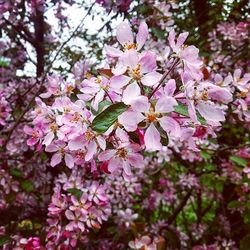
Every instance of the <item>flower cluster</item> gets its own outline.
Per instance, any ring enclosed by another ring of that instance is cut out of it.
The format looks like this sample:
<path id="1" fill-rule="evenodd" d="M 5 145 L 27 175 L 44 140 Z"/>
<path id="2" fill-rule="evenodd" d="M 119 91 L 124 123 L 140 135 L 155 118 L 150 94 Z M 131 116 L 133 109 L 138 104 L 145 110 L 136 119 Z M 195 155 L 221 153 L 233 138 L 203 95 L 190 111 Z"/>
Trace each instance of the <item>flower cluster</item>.
<path id="1" fill-rule="evenodd" d="M 82 182 L 82 175 L 81 171 L 73 171 L 69 178 L 64 174 L 61 174 L 58 179 L 51 201 L 48 208 L 49 211 L 48 216 L 48 224 L 47 245 L 48 249 L 52 249 L 62 240 L 64 246 L 68 245 L 68 247 L 75 247 L 77 243 L 77 240 L 84 241 L 84 236 L 88 233 L 90 229 L 100 229 L 102 223 L 107 220 L 111 212 L 109 204 L 109 199 L 107 195 L 106 186 L 101 184 L 96 181 L 85 183 Z M 79 234 L 79 238 L 75 236 Z"/>

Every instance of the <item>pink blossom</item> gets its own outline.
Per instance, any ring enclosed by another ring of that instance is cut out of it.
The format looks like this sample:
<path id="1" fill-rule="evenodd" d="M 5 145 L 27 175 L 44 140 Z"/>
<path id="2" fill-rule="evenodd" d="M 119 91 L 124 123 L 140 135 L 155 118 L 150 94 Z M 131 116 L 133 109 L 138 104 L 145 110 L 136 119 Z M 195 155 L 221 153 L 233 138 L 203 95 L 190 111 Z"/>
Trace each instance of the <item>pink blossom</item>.
<path id="1" fill-rule="evenodd" d="M 134 39 L 132 31 L 128 23 L 127 22 L 123 22 L 117 26 L 117 33 L 116 35 L 117 39 L 122 46 L 124 50 L 132 50 L 137 49 L 138 51 L 142 48 L 146 41 L 148 36 L 148 28 L 146 23 L 141 21 L 136 38 L 136 43 L 134 43 Z M 123 55 L 122 51 L 116 48 L 107 45 L 106 44 L 105 49 L 108 55 L 112 57 L 119 57 Z"/>
<path id="2" fill-rule="evenodd" d="M 57 165 L 61 162 L 63 157 L 64 157 L 65 163 L 69 168 L 73 168 L 74 166 L 74 159 L 71 154 L 68 153 L 68 148 L 64 142 L 60 141 L 55 141 L 55 142 L 47 146 L 45 149 L 46 152 L 57 152 L 52 156 L 50 165 L 53 167 Z"/>

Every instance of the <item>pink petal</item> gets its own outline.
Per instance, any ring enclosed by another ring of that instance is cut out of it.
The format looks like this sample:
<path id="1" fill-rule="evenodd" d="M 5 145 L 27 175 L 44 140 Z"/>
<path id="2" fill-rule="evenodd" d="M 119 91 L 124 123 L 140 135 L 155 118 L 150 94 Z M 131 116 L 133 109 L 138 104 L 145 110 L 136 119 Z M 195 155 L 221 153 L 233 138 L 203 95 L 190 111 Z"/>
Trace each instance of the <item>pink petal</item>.
<path id="1" fill-rule="evenodd" d="M 88 145 L 87 152 L 86 157 L 85 155 L 85 160 L 88 161 L 92 159 L 94 154 L 95 154 L 97 150 L 97 146 L 95 142 L 96 141 L 90 141 Z"/>
<path id="2" fill-rule="evenodd" d="M 65 215 L 68 220 L 74 220 L 75 217 L 74 216 L 73 212 L 69 210 L 66 210 Z"/>
<path id="3" fill-rule="evenodd" d="M 175 38 L 176 34 L 173 28 L 169 33 L 168 39 L 170 47 L 173 49 L 175 48 Z"/>
<path id="4" fill-rule="evenodd" d="M 157 112 L 164 113 L 168 113 L 173 111 L 174 110 L 174 106 L 178 105 L 177 101 L 172 97 L 164 95 L 164 96 L 161 97 L 157 102 L 155 107 L 155 111 Z"/>
<path id="5" fill-rule="evenodd" d="M 181 33 L 177 39 L 177 43 L 176 44 L 177 48 L 178 48 L 182 47 L 180 46 L 183 45 L 187 38 L 189 34 L 188 32 L 183 32 L 185 33 Z"/>
<path id="6" fill-rule="evenodd" d="M 207 120 L 216 122 L 223 121 L 225 120 L 224 111 L 211 104 L 203 102 L 200 102 L 197 106 L 197 108 L 201 115 L 202 116 Z"/>
<path id="7" fill-rule="evenodd" d="M 112 156 L 113 158 L 116 152 L 115 150 L 107 150 L 99 154 L 98 159 L 101 161 L 106 161 L 112 158 Z"/>
<path id="8" fill-rule="evenodd" d="M 45 137 L 43 143 L 44 145 L 49 146 L 47 145 L 51 144 L 52 140 L 53 142 L 54 137 L 54 133 L 53 132 L 49 132 Z"/>
<path id="9" fill-rule="evenodd" d="M 160 142 L 160 134 L 156 128 L 155 127 L 153 123 L 151 123 L 149 127 L 147 129 L 145 133 L 144 139 L 146 148 L 146 150 L 151 151 L 161 150 L 162 146 Z"/>
<path id="10" fill-rule="evenodd" d="M 174 93 L 176 89 L 176 83 L 174 79 L 170 79 L 166 84 L 164 88 L 164 90 L 165 94 L 169 96 L 173 96 Z"/>
<path id="11" fill-rule="evenodd" d="M 179 123 L 174 119 L 170 117 L 165 116 L 161 118 L 160 119 L 160 124 L 163 129 L 169 134 L 175 137 L 180 137 L 181 133 L 181 129 Z"/>
<path id="12" fill-rule="evenodd" d="M 232 94 L 226 89 L 220 87 L 214 86 L 213 88 L 208 90 L 207 92 L 209 97 L 213 99 L 211 100 L 214 100 L 222 102 L 227 103 L 232 101 Z"/>
<path id="13" fill-rule="evenodd" d="M 28 146 L 32 146 L 36 144 L 39 140 L 38 138 L 31 138 L 27 140 L 27 144 Z"/>
<path id="14" fill-rule="evenodd" d="M 69 140 L 68 146 L 70 150 L 76 150 L 83 149 L 84 145 L 85 145 L 85 141 L 83 137 L 84 136 L 79 136 L 74 139 L 70 141 Z"/>
<path id="15" fill-rule="evenodd" d="M 133 83 L 127 86 L 123 93 L 123 97 L 122 100 L 124 103 L 128 105 L 141 94 L 141 92 L 140 88 L 136 82 L 133 82 Z"/>
<path id="16" fill-rule="evenodd" d="M 118 62 L 115 67 L 115 68 L 112 69 L 112 73 L 116 76 L 124 74 L 127 70 L 127 66 L 123 64 L 123 63 L 122 61 L 118 61 Z"/>
<path id="17" fill-rule="evenodd" d="M 62 155 L 59 153 L 57 153 L 53 155 L 51 159 L 51 162 L 50 163 L 52 167 L 53 167 L 59 164 L 62 160 Z"/>
<path id="18" fill-rule="evenodd" d="M 151 72 L 156 69 L 157 65 L 156 60 L 156 56 L 153 52 L 147 51 L 142 57 L 139 62 L 141 66 L 141 73 L 143 73 L 143 74 Z"/>
<path id="19" fill-rule="evenodd" d="M 126 111 L 118 117 L 118 122 L 123 125 L 126 130 L 129 131 L 135 131 L 137 128 L 138 123 L 139 123 L 145 119 L 145 117 L 139 112 L 131 110 L 127 110 L 129 111 Z"/>
<path id="20" fill-rule="evenodd" d="M 123 161 L 123 170 L 125 171 L 126 175 L 132 175 L 130 164 L 126 161 Z"/>
<path id="21" fill-rule="evenodd" d="M 121 75 L 117 76 L 113 76 L 110 80 L 110 86 L 115 89 L 120 89 L 128 84 L 131 79 L 130 77 L 124 75 Z"/>
<path id="22" fill-rule="evenodd" d="M 68 166 L 70 169 L 74 167 L 74 158 L 69 154 L 65 154 L 65 159 L 64 157 L 65 161 L 67 167 Z"/>
<path id="23" fill-rule="evenodd" d="M 132 100 L 130 104 L 133 110 L 141 112 L 145 112 L 149 110 L 150 106 L 150 104 L 147 97 L 145 96 L 140 96 L 136 98 L 137 99 Z"/>
<path id="24" fill-rule="evenodd" d="M 122 22 L 122 23 L 118 25 L 117 30 L 117 34 L 116 32 L 117 39 L 121 45 L 125 45 L 123 44 L 128 43 L 130 44 L 133 43 L 133 36 L 132 31 L 128 23 L 126 22 Z"/>
<path id="25" fill-rule="evenodd" d="M 105 92 L 102 88 L 95 96 L 94 101 L 92 103 L 93 108 L 97 111 L 98 111 L 98 107 L 99 103 L 103 100 L 105 93 Z"/>
<path id="26" fill-rule="evenodd" d="M 24 130 L 25 133 L 29 135 L 32 135 L 34 130 L 30 127 L 26 125 L 25 125 L 23 130 Z"/>
<path id="27" fill-rule="evenodd" d="M 144 165 L 143 156 L 138 153 L 132 153 L 134 154 L 130 154 L 127 158 L 128 161 L 130 165 L 131 165 L 138 168 L 143 168 Z"/>
<path id="28" fill-rule="evenodd" d="M 137 51 L 133 50 L 128 50 L 127 52 L 126 50 L 121 58 L 121 62 L 124 63 L 122 64 L 133 69 L 136 67 L 139 61 L 139 55 Z"/>
<path id="29" fill-rule="evenodd" d="M 149 32 L 148 31 L 148 27 L 146 23 L 145 22 L 141 22 L 136 38 L 137 48 L 139 51 L 142 48 L 146 41 L 148 37 Z"/>
<path id="30" fill-rule="evenodd" d="M 120 50 L 111 46 L 105 45 L 104 48 L 108 56 L 115 57 L 119 57 L 121 56 L 123 52 Z"/>
<path id="31" fill-rule="evenodd" d="M 98 136 L 96 137 L 99 147 L 103 150 L 107 149 L 106 148 L 106 141 L 102 136 Z"/>
<path id="32" fill-rule="evenodd" d="M 54 152 L 58 151 L 58 147 L 54 144 L 51 144 L 49 145 L 45 148 L 46 153 L 47 152 Z"/>
<path id="33" fill-rule="evenodd" d="M 112 158 L 109 163 L 108 167 L 108 171 L 112 173 L 113 172 L 121 167 L 121 162 L 120 160 L 116 158 Z"/>
<path id="34" fill-rule="evenodd" d="M 162 76 L 161 74 L 155 71 L 154 71 L 152 72 L 151 72 L 143 76 L 143 78 L 141 80 L 142 84 L 146 86 L 153 86 L 160 81 L 160 80 Z"/>

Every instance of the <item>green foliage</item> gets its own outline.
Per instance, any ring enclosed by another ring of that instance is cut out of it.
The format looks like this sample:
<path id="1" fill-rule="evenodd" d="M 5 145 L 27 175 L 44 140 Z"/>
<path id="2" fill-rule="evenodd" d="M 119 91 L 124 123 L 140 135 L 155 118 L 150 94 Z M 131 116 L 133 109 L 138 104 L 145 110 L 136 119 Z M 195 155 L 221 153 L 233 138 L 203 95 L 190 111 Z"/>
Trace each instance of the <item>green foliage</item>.
<path id="1" fill-rule="evenodd" d="M 15 168 L 11 168 L 13 169 L 10 169 L 10 174 L 15 177 L 22 177 L 23 176 L 23 172 L 22 174 L 21 170 Z"/>
<path id="2" fill-rule="evenodd" d="M 247 160 L 245 160 L 245 159 L 238 156 L 230 156 L 230 160 L 238 165 L 243 167 L 247 167 Z"/>
<path id="3" fill-rule="evenodd" d="M 32 182 L 28 180 L 25 180 L 21 182 L 21 186 L 23 190 L 27 192 L 31 192 L 34 191 L 34 187 Z"/>
<path id="4" fill-rule="evenodd" d="M 127 109 L 127 105 L 124 105 L 126 104 L 120 102 L 120 103 L 113 104 L 107 108 L 102 112 L 95 117 L 92 123 L 92 129 L 97 132 L 99 133 L 103 133 L 105 132 L 114 124 L 118 117 L 120 115 Z"/>
<path id="5" fill-rule="evenodd" d="M 0 246 L 2 246 L 6 244 L 9 240 L 9 238 L 5 236 L 0 236 Z"/>
<path id="6" fill-rule="evenodd" d="M 67 189 L 67 192 L 72 194 L 76 196 L 78 199 L 79 200 L 82 194 L 82 191 L 80 189 L 74 188 L 69 188 L 71 189 Z"/>

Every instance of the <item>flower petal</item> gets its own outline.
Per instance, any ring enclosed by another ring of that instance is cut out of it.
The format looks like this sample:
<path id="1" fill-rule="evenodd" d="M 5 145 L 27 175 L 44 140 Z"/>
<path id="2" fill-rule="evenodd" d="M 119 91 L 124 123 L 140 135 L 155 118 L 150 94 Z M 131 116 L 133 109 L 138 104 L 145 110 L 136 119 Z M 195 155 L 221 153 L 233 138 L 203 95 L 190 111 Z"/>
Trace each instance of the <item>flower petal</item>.
<path id="1" fill-rule="evenodd" d="M 155 111 L 157 112 L 164 113 L 168 113 L 173 111 L 174 110 L 174 106 L 178 105 L 177 100 L 176 102 L 175 98 L 168 96 L 165 95 L 161 97 L 157 102 L 155 107 Z"/>
<path id="2" fill-rule="evenodd" d="M 62 155 L 59 153 L 57 153 L 53 155 L 51 159 L 51 162 L 50 163 L 52 167 L 53 167 L 59 164 L 62 160 Z"/>
<path id="3" fill-rule="evenodd" d="M 223 121 L 225 120 L 224 111 L 209 103 L 201 102 L 200 102 L 197 106 L 197 108 L 201 115 L 207 120 L 215 122 Z"/>
<path id="4" fill-rule="evenodd" d="M 160 81 L 160 80 L 162 76 L 163 75 L 155 71 L 154 71 L 152 72 L 151 72 L 143 76 L 143 78 L 141 80 L 142 84 L 146 86 L 153 86 Z"/>
<path id="5" fill-rule="evenodd" d="M 153 123 L 151 123 L 149 127 L 147 129 L 145 133 L 144 139 L 146 148 L 148 151 L 152 151 L 161 150 L 162 146 L 160 142 L 160 134 L 156 128 L 155 127 Z"/>
<path id="6" fill-rule="evenodd" d="M 121 56 L 123 52 L 120 50 L 111 46 L 105 45 L 104 48 L 108 56 L 115 57 L 119 57 Z"/>
<path id="7" fill-rule="evenodd" d="M 145 22 L 141 22 L 136 38 L 137 48 L 139 51 L 142 48 L 146 41 L 148 37 L 149 32 L 148 31 L 148 27 L 146 23 Z"/>
<path id="8" fill-rule="evenodd" d="M 120 89 L 128 84 L 131 79 L 130 77 L 124 75 L 121 75 L 117 76 L 113 76 L 110 80 L 110 86 L 115 89 Z"/>
<path id="9" fill-rule="evenodd" d="M 133 44 L 133 34 L 131 29 L 128 23 L 126 22 L 122 22 L 122 23 L 118 25 L 117 30 L 116 36 L 118 41 L 119 41 L 120 44 L 124 46 L 127 43 L 131 44 L 132 42 Z"/>
<path id="10" fill-rule="evenodd" d="M 65 159 L 64 157 L 66 166 L 68 166 L 71 170 L 74 166 L 74 158 L 69 154 L 65 154 Z"/>

